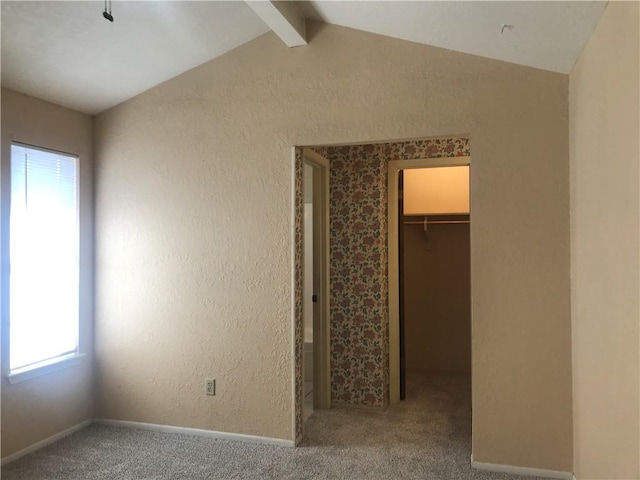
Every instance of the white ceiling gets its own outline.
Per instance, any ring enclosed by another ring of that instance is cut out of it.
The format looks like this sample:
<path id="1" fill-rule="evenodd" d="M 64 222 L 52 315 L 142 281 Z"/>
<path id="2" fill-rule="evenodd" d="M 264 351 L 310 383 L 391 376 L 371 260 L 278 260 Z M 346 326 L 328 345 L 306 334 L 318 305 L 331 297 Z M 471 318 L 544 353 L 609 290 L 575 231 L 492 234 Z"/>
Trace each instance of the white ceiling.
<path id="1" fill-rule="evenodd" d="M 597 1 L 368 1 L 315 1 L 298 3 L 306 17 L 326 22 L 416 42 L 566 74 L 570 71 L 584 45 L 590 36 L 606 6 L 606 2 Z M 503 24 L 512 25 L 501 33 Z"/>
<path id="2" fill-rule="evenodd" d="M 14 1 L 2 1 L 1 10 L 2 86 L 84 112 L 94 114 L 120 103 L 150 88 L 232 49 L 268 31 L 267 27 L 244 2 L 146 2 L 114 1 L 112 5 L 113 24 L 103 18 L 104 1 Z"/>
<path id="3" fill-rule="evenodd" d="M 215 1 L 113 2 L 113 24 L 102 18 L 103 1 L 1 1 L 1 31 L 2 43 L 1 72 L 2 86 L 90 114 L 98 113 L 234 48 L 268 31 L 266 24 L 242 1 L 221 2 Z M 305 17 L 412 41 L 563 73 L 568 73 L 601 16 L 607 2 L 546 1 L 538 2 L 511 1 L 497 2 L 418 1 L 410 2 L 381 1 L 308 1 L 296 3 Z M 500 33 L 502 23 L 513 25 Z"/>

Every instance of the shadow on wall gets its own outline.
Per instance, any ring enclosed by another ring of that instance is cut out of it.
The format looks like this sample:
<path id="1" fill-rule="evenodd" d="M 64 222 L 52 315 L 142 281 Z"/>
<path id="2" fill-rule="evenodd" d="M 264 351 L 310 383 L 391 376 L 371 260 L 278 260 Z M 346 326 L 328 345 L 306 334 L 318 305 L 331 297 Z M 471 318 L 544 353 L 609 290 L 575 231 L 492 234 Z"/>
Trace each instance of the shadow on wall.
<path id="1" fill-rule="evenodd" d="M 460 372 L 471 373 L 470 237 L 469 224 L 437 224 L 429 226 L 428 238 L 421 224 L 404 224 L 404 279 L 406 369 Z M 412 217 L 404 217 L 408 222 Z"/>

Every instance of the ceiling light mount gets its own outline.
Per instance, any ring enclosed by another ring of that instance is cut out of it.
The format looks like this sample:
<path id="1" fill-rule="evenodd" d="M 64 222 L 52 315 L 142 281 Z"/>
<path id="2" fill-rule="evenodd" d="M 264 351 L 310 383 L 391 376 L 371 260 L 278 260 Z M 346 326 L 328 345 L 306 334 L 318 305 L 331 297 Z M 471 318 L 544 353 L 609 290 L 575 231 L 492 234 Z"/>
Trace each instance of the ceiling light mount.
<path id="1" fill-rule="evenodd" d="M 503 34 L 505 30 L 505 29 L 510 30 L 514 29 L 513 28 L 513 25 L 503 23 L 502 25 L 501 23 L 501 28 L 500 33 Z"/>
<path id="2" fill-rule="evenodd" d="M 105 0 L 105 5 L 103 13 L 103 17 L 109 21 L 111 22 L 115 21 L 111 11 L 111 0 Z"/>

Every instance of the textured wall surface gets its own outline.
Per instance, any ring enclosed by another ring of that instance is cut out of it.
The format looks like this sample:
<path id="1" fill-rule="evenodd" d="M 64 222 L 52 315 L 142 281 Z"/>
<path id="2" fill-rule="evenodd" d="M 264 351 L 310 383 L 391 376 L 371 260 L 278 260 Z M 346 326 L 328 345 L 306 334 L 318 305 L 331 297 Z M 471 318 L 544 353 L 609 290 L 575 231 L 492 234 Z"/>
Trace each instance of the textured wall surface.
<path id="1" fill-rule="evenodd" d="M 422 225 L 404 225 L 404 268 L 406 365 L 408 369 L 469 372 L 471 367 L 471 334 L 470 251 L 469 225 L 464 224 L 430 225 L 426 236 Z M 420 218 L 405 217 L 405 221 L 416 221 Z"/>
<path id="2" fill-rule="evenodd" d="M 101 114 L 96 123 L 97 304 L 96 309 L 98 416 L 295 439 L 292 320 L 300 310 L 291 287 L 294 236 L 292 146 L 382 142 L 398 139 L 448 136 L 469 133 L 473 145 L 472 206 L 474 213 L 472 264 L 474 331 L 473 359 L 474 458 L 479 461 L 567 470 L 571 468 L 571 411 L 568 216 L 567 76 L 560 75 L 329 25 L 308 24 L 309 46 L 287 50 L 273 33 L 265 35 Z M 219 379 L 216 397 L 204 397 L 202 384 L 206 375 Z"/>
<path id="3" fill-rule="evenodd" d="M 79 155 L 80 246 L 80 350 L 87 354 L 80 365 L 17 384 L 11 385 L 6 380 L 8 361 L 8 307 L 6 301 L 8 297 L 8 269 L 3 268 L 2 285 L 2 396 L 1 400 L 2 418 L 2 456 L 4 457 L 91 418 L 93 414 L 93 271 L 93 206 L 92 117 L 23 95 L 2 88 L 1 106 L 2 114 L 2 257 L 8 259 L 8 234 L 11 142 L 14 141 Z"/>
<path id="4" fill-rule="evenodd" d="M 570 75 L 571 220 L 574 452 L 574 466 L 577 479 L 640 479 L 640 351 L 639 347 L 640 321 L 640 204 L 640 133 L 639 108 L 640 11 L 638 2 L 610 2 L 593 34 Z"/>

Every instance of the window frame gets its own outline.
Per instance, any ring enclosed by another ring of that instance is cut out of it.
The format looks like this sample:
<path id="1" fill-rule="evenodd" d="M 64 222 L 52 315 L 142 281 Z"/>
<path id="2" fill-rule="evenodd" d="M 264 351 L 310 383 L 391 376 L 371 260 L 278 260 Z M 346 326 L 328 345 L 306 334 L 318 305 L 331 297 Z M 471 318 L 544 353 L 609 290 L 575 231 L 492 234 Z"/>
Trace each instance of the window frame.
<path id="1" fill-rule="evenodd" d="M 18 141 L 12 139 L 8 144 L 8 161 L 3 161 L 2 188 L 2 240 L 4 244 L 1 252 L 3 265 L 2 282 L 3 346 L 3 375 L 10 384 L 17 384 L 80 364 L 85 356 L 82 338 L 81 298 L 82 292 L 80 277 L 82 266 L 81 244 L 82 238 L 81 217 L 80 212 L 83 201 L 81 197 L 81 160 L 78 154 L 52 149 Z M 77 259 L 78 274 L 77 283 L 77 342 L 75 350 L 31 364 L 11 370 L 10 361 L 11 340 L 10 335 L 11 324 L 10 313 L 10 270 L 9 265 L 11 252 L 10 237 L 11 201 L 12 191 L 12 146 L 75 158 L 76 193 Z"/>

